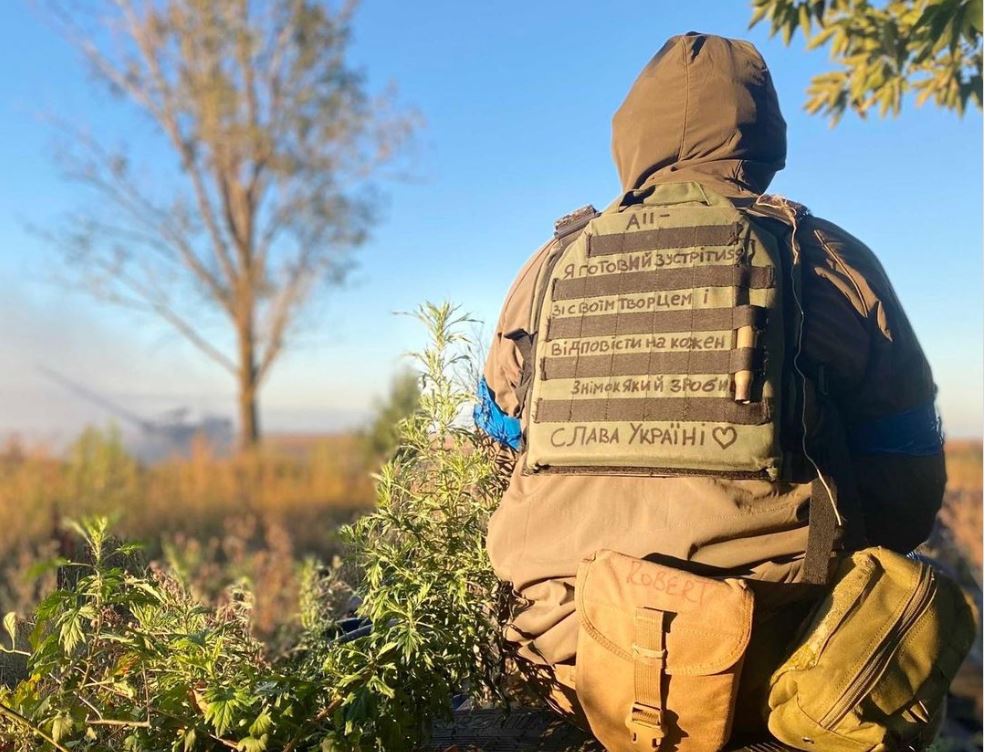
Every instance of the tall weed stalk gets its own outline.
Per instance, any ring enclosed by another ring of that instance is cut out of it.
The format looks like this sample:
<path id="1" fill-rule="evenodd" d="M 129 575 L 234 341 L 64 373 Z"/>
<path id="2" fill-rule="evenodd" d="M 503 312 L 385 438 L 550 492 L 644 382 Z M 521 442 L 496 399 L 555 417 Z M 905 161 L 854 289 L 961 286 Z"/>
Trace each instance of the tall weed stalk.
<path id="1" fill-rule="evenodd" d="M 369 734 L 380 749 L 402 749 L 426 735 L 432 718 L 449 715 L 452 696 L 463 691 L 479 697 L 497 689 L 501 657 L 493 603 L 497 585 L 484 546 L 486 522 L 504 490 L 494 451 L 463 418 L 475 395 L 474 364 L 470 356 L 472 343 L 462 331 L 471 321 L 447 304 L 423 306 L 416 315 L 427 328 L 431 345 L 415 357 L 423 371 L 420 409 L 401 423 L 399 447 L 379 475 L 377 510 L 343 531 L 353 551 L 353 562 L 364 574 L 359 613 L 378 627 L 368 638 L 348 643 L 331 652 L 327 661 L 332 670 L 354 680 L 353 690 L 341 697 L 340 718 Z M 366 671 L 366 681 L 355 678 Z"/>

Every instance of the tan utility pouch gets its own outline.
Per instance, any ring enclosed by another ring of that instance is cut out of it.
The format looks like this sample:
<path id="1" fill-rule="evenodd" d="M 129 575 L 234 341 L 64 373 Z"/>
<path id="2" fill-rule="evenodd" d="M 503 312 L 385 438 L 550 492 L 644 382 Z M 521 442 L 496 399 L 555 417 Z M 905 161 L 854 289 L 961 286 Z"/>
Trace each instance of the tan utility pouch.
<path id="1" fill-rule="evenodd" d="M 580 566 L 576 586 L 576 600 L 580 627 L 577 647 L 576 692 L 594 734 L 610 752 L 668 750 L 679 752 L 718 752 L 729 738 L 743 656 L 750 637 L 754 597 L 740 579 L 713 580 L 602 549 Z"/>
<path id="2" fill-rule="evenodd" d="M 885 752 L 923 748 L 930 740 L 949 686 L 971 646 L 977 631 L 973 606 L 958 586 L 928 565 L 877 547 L 857 552 L 840 567 L 832 592 L 822 601 L 791 657 L 771 676 L 769 729 L 779 740 L 798 749 L 840 752 Z"/>

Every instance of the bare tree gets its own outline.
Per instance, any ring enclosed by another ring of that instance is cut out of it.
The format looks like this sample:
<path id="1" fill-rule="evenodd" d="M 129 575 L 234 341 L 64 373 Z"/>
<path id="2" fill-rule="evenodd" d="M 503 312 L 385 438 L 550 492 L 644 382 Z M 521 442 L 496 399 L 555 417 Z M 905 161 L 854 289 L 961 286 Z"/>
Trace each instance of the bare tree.
<path id="1" fill-rule="evenodd" d="M 49 10 L 64 35 L 79 48 L 99 79 L 145 115 L 175 158 L 170 180 L 151 178 L 132 166 L 131 149 L 112 148 L 76 129 L 65 157 L 66 175 L 96 190 L 99 203 L 76 214 L 51 237 L 73 263 L 74 278 L 100 297 L 155 314 L 237 379 L 242 447 L 254 446 L 260 435 L 257 394 L 296 329 L 300 314 L 317 290 L 344 282 L 351 265 L 351 251 L 365 239 L 374 204 L 368 181 L 397 154 L 414 127 L 413 115 L 394 111 L 391 96 L 370 98 L 362 75 L 346 61 L 355 1 L 345 0 L 339 8 L 316 0 L 53 0 Z M 228 326 L 224 337 L 203 323 L 216 311 Z"/>

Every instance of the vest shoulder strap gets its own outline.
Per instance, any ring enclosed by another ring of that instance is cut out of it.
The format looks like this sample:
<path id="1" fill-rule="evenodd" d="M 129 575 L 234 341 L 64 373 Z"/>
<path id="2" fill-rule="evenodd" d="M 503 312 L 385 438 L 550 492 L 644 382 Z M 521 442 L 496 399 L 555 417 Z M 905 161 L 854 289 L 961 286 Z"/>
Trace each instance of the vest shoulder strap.
<path id="1" fill-rule="evenodd" d="M 530 331 L 519 329 L 504 334 L 505 338 L 513 341 L 519 352 L 523 362 L 520 380 L 514 392 L 517 399 L 519 413 L 522 419 L 527 413 L 526 402 L 531 384 L 533 372 L 535 335 L 538 327 L 539 314 L 546 288 L 554 266 L 566 246 L 574 241 L 585 227 L 600 214 L 592 204 L 587 204 L 557 219 L 554 224 L 554 246 L 549 252 L 543 269 L 539 271 L 531 308 L 531 322 L 529 326 Z"/>
<path id="2" fill-rule="evenodd" d="M 753 215 L 778 220 L 795 230 L 799 228 L 800 223 L 811 214 L 810 209 L 804 205 L 781 196 L 770 194 L 763 194 L 753 202 L 735 202 L 737 207 L 742 209 Z"/>
<path id="3" fill-rule="evenodd" d="M 801 580 L 806 583 L 824 585 L 829 581 L 832 553 L 840 547 L 856 548 L 864 538 L 864 524 L 858 504 L 846 501 L 839 491 L 839 481 L 846 478 L 848 459 L 835 447 L 826 447 L 825 458 L 828 472 L 823 472 L 818 462 L 810 458 L 818 477 L 813 481 L 810 503 L 808 537 Z M 781 196 L 765 194 L 744 208 L 749 214 L 779 221 L 792 229 L 790 243 L 794 266 L 800 267 L 801 259 L 798 235 L 803 223 L 812 214 L 806 206 Z M 798 366 L 798 373 L 806 380 Z M 828 440 L 836 438 L 829 435 Z"/>
<path id="4" fill-rule="evenodd" d="M 556 239 L 561 239 L 581 230 L 593 219 L 600 214 L 593 205 L 589 204 L 581 207 L 572 212 L 565 215 L 554 222 L 554 234 Z"/>

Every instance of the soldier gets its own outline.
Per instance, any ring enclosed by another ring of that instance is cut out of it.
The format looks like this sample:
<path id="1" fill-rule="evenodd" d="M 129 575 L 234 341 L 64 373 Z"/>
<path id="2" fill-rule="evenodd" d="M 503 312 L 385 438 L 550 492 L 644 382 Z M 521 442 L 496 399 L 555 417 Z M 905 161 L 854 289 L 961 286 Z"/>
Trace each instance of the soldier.
<path id="1" fill-rule="evenodd" d="M 506 298 L 484 370 L 480 424 L 501 441 L 520 451 L 508 490 L 489 525 L 487 549 L 499 578 L 513 586 L 514 602 L 506 633 L 530 679 L 545 678 L 552 703 L 584 724 L 582 687 L 575 685 L 579 634 L 575 587 L 580 562 L 604 549 L 699 578 L 742 577 L 755 595 L 755 615 L 738 697 L 736 732 L 759 729 L 766 682 L 827 575 L 832 552 L 876 544 L 907 553 L 927 538 L 942 500 L 945 472 L 932 372 L 889 281 L 874 252 L 840 227 L 787 200 L 764 196 L 773 175 L 785 166 L 786 129 L 768 69 L 752 43 L 690 32 L 670 39 L 645 67 L 613 119 L 612 149 L 624 193 L 602 214 L 589 207 L 559 221 L 554 236 L 524 265 Z M 632 734 L 668 724 L 642 702 L 625 721 Z M 664 727 L 640 748 L 656 747 Z M 663 661 L 660 634 L 652 658 Z"/>

